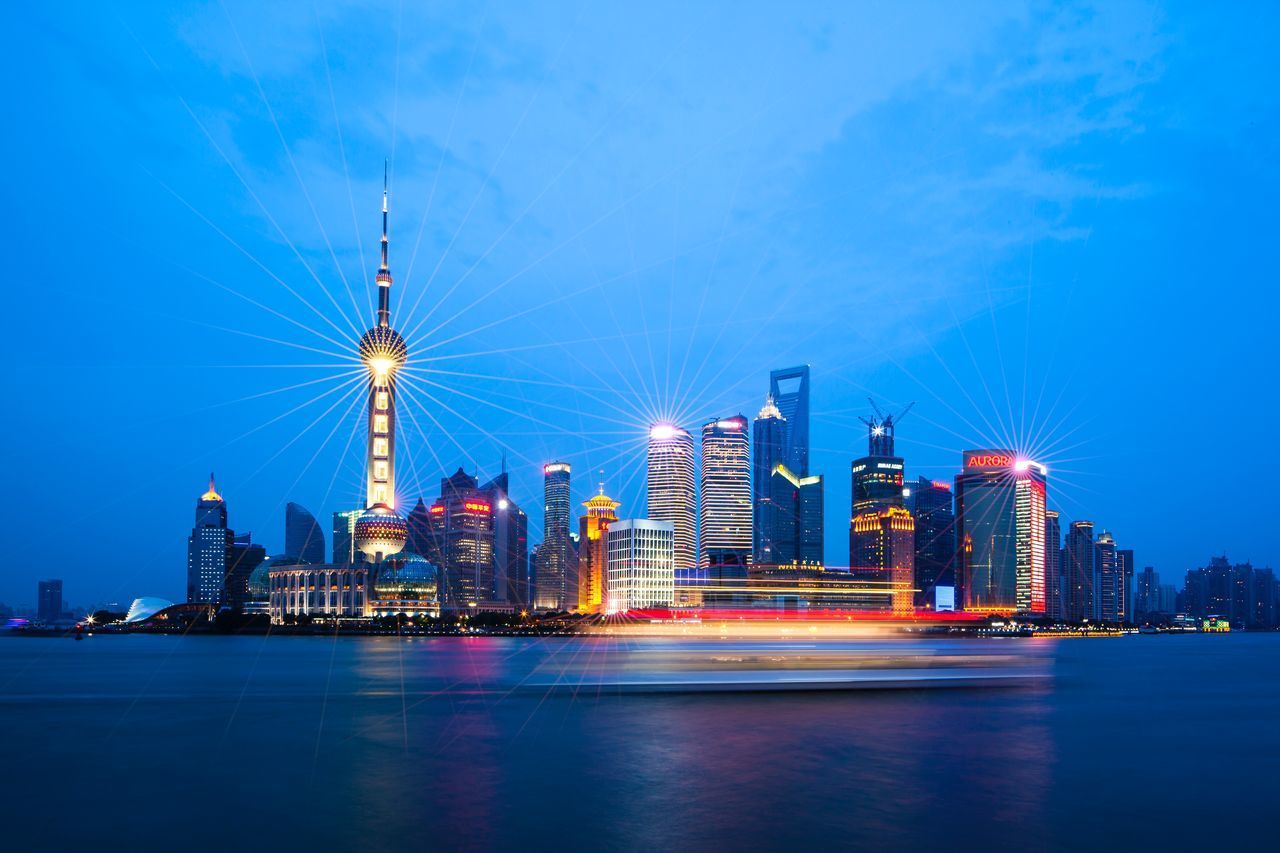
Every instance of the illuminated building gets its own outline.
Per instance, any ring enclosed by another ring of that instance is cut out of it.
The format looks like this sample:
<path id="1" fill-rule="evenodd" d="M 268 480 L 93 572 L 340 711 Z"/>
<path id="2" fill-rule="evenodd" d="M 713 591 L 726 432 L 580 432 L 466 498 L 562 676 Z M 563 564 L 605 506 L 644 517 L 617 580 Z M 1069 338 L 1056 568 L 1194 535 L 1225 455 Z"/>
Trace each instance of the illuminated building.
<path id="1" fill-rule="evenodd" d="M 777 463 L 767 479 L 769 502 L 766 521 L 772 529 L 768 536 L 768 546 L 763 552 L 768 558 L 764 565 L 822 565 L 824 561 L 824 527 L 823 523 L 824 495 L 822 475 L 799 478 L 782 463 Z"/>
<path id="2" fill-rule="evenodd" d="M 1226 556 L 1213 557 L 1208 566 L 1186 572 L 1184 607 L 1187 614 L 1200 621 L 1215 616 L 1237 629 L 1266 630 L 1275 628 L 1280 622 L 1277 612 L 1277 601 L 1280 594 L 1274 573 L 1270 568 L 1254 568 L 1249 562 L 1232 565 Z"/>
<path id="3" fill-rule="evenodd" d="M 357 556 L 358 552 L 355 547 L 355 525 L 363 510 L 357 510 L 338 511 L 333 513 L 332 535 L 332 556 L 331 563 L 339 565 L 349 565 L 357 562 Z"/>
<path id="4" fill-rule="evenodd" d="M 656 424 L 650 429 L 647 453 L 647 515 L 650 520 L 670 522 L 674 529 L 675 567 L 680 570 L 697 566 L 697 501 L 695 479 L 695 450 L 693 440 L 687 430 L 670 424 Z"/>
<path id="5" fill-rule="evenodd" d="M 486 493 L 493 509 L 494 527 L 494 600 L 524 607 L 529 603 L 529 576 L 527 515 L 509 496 L 509 477 L 505 470 L 479 490 Z"/>
<path id="6" fill-rule="evenodd" d="M 54 623 L 61 619 L 63 611 L 62 597 L 63 593 L 63 582 L 59 579 L 38 581 L 37 618 L 43 623 Z"/>
<path id="7" fill-rule="evenodd" d="M 915 531 L 912 516 L 905 508 L 903 459 L 894 455 L 894 416 L 881 417 L 877 416 L 863 421 L 868 425 L 868 455 L 851 463 L 851 509 L 849 529 L 849 566 L 852 573 L 866 582 L 893 584 L 892 609 L 899 613 L 911 606 L 915 576 Z"/>
<path id="8" fill-rule="evenodd" d="M 971 450 L 963 452 L 963 471 L 956 476 L 956 524 L 958 548 L 958 589 L 964 610 L 976 612 L 1018 612 L 1032 614 L 1045 614 L 1045 553 L 1046 469 L 1037 463 L 1017 458 L 1011 450 Z"/>
<path id="9" fill-rule="evenodd" d="M 431 539 L 425 558 L 440 569 L 443 579 L 443 601 L 450 609 L 463 609 L 494 601 L 495 547 L 494 504 L 490 493 L 479 488 L 476 479 L 460 469 L 452 476 L 441 480 L 441 495 L 429 508 Z"/>
<path id="10" fill-rule="evenodd" d="M 750 475 L 751 469 L 748 422 L 743 415 L 709 421 L 703 426 L 700 504 L 700 567 L 709 565 L 708 552 L 713 550 L 733 552 L 740 555 L 742 564 L 749 563 L 752 547 L 752 505 Z"/>
<path id="11" fill-rule="evenodd" d="M 576 558 L 571 564 L 569 560 L 570 544 L 571 468 L 569 463 L 556 461 L 544 465 L 544 517 L 543 540 L 539 554 L 540 560 L 537 566 L 535 605 L 538 609 L 566 610 L 569 606 L 567 576 L 568 567 L 572 564 L 576 568 Z"/>
<path id="12" fill-rule="evenodd" d="M 936 608 L 937 588 L 955 588 L 955 534 L 952 487 L 950 483 L 920 477 L 910 492 L 908 507 L 912 513 L 915 525 L 915 546 L 914 584 L 917 589 L 915 601 L 917 607 Z"/>
<path id="13" fill-rule="evenodd" d="M 794 525 L 794 515 L 787 506 L 778 504 L 774 499 L 773 474 L 777 466 L 786 464 L 787 422 L 778 409 L 772 396 L 769 396 L 753 423 L 752 448 L 753 553 L 753 561 L 766 564 L 791 561 L 780 559 L 775 552 L 778 538 L 794 538 L 794 532 L 788 534 L 785 528 L 789 524 Z"/>
<path id="14" fill-rule="evenodd" d="M 1063 567 L 1062 539 L 1059 512 L 1046 510 L 1045 535 L 1046 613 L 1055 620 L 1065 619 L 1066 579 Z"/>
<path id="15" fill-rule="evenodd" d="M 325 619 L 360 619 L 369 615 L 371 577 L 376 568 L 370 563 L 357 563 L 353 565 L 322 564 L 273 567 L 269 574 L 269 613 L 273 624 L 285 624 L 291 617 L 304 616 Z"/>
<path id="16" fill-rule="evenodd" d="M 228 553 L 227 570 L 219 597 L 219 605 L 241 612 L 250 598 L 249 582 L 252 574 L 267 559 L 264 547 L 252 543 L 251 534 L 246 533 L 239 536 L 234 536 Z"/>
<path id="17" fill-rule="evenodd" d="M 187 583 L 187 603 L 216 605 L 220 598 L 228 566 L 228 558 L 234 534 L 227 526 L 227 509 L 224 499 L 216 490 L 214 478 L 211 472 L 208 489 L 197 501 L 194 526 L 188 540 Z"/>
<path id="18" fill-rule="evenodd" d="M 1097 618 L 1095 611 L 1095 591 L 1094 587 L 1095 569 L 1094 524 L 1089 521 L 1074 521 L 1069 527 L 1063 552 L 1062 569 L 1065 576 L 1066 594 L 1064 605 L 1064 620 L 1077 623 Z"/>
<path id="19" fill-rule="evenodd" d="M 657 522 L 646 519 L 628 519 L 609 523 L 604 541 L 604 552 L 606 564 L 606 587 L 605 610 L 609 613 L 622 613 L 632 609 L 669 606 L 674 600 L 674 526 L 668 522 Z"/>
<path id="20" fill-rule="evenodd" d="M 379 616 L 438 616 L 440 612 L 438 580 L 439 576 L 437 568 L 415 553 L 403 552 L 385 559 L 378 569 L 371 606 L 373 614 Z"/>
<path id="21" fill-rule="evenodd" d="M 915 523 L 910 512 L 903 506 L 889 506 L 862 512 L 853 519 L 853 541 L 857 549 L 851 558 L 851 571 L 869 579 L 873 577 L 891 585 L 890 609 L 897 615 L 911 614 L 914 605 Z"/>
<path id="22" fill-rule="evenodd" d="M 407 346 L 403 338 L 390 324 L 389 296 L 392 280 L 388 262 L 388 216 L 387 193 L 384 176 L 382 215 L 381 262 L 375 278 L 378 292 L 378 305 L 375 325 L 363 334 L 359 342 L 359 355 L 369 374 L 368 397 L 366 472 L 366 508 L 354 524 L 354 547 L 372 563 L 403 550 L 407 537 L 407 525 L 395 508 L 396 375 L 407 359 Z"/>
<path id="23" fill-rule="evenodd" d="M 1121 609 L 1124 621 L 1131 623 L 1134 619 L 1134 586 L 1135 574 L 1134 551 L 1130 549 L 1119 549 L 1117 553 L 1117 560 L 1122 582 L 1123 605 Z"/>
<path id="24" fill-rule="evenodd" d="M 1115 540 L 1110 533 L 1104 530 L 1095 541 L 1095 562 L 1096 618 L 1105 622 L 1122 622 L 1125 616 L 1122 572 L 1119 564 Z"/>
<path id="25" fill-rule="evenodd" d="M 599 493 L 584 503 L 586 514 L 580 518 L 577 571 L 578 609 L 585 612 L 597 612 L 604 608 L 608 587 L 606 536 L 612 524 L 618 520 L 616 510 L 621 504 L 605 495 L 602 484 Z"/>
<path id="26" fill-rule="evenodd" d="M 314 516 L 307 509 L 296 503 L 288 502 L 285 509 L 285 553 L 294 555 L 308 563 L 325 563 L 325 544 L 323 533 Z"/>
<path id="27" fill-rule="evenodd" d="M 810 449 L 809 422 L 810 403 L 809 399 L 810 369 L 808 364 L 794 367 L 770 371 L 770 396 L 787 426 L 784 457 L 780 460 L 799 477 L 808 476 Z"/>

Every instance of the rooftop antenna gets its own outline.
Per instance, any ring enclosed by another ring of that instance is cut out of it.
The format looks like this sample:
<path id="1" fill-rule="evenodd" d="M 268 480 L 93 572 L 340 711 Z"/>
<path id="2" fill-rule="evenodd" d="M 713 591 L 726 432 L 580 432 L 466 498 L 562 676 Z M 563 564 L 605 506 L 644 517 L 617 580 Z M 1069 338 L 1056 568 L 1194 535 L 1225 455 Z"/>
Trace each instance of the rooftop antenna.
<path id="1" fill-rule="evenodd" d="M 915 405 L 915 400 L 907 405 L 901 412 L 896 415 L 891 414 L 885 415 L 874 399 L 867 397 L 875 413 L 874 417 L 870 418 L 858 417 L 868 428 L 869 456 L 876 457 L 894 457 L 894 433 L 896 425 L 908 414 Z"/>

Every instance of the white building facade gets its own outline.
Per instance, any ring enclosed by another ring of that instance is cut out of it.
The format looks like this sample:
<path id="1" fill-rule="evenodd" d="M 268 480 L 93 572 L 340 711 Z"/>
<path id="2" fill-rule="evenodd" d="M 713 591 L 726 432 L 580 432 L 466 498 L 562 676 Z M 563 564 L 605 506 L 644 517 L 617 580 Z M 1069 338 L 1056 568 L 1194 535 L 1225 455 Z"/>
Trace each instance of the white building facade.
<path id="1" fill-rule="evenodd" d="M 623 613 L 635 609 L 670 606 L 674 598 L 675 526 L 670 522 L 645 519 L 626 519 L 611 523 L 606 535 L 607 577 L 606 613 Z"/>

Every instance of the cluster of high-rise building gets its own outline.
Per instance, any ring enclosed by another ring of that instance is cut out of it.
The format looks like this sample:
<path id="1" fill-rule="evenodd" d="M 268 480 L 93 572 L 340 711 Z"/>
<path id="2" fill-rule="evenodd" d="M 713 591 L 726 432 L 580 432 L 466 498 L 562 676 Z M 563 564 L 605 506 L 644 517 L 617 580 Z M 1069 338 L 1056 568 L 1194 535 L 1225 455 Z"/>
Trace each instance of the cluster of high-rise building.
<path id="1" fill-rule="evenodd" d="M 829 562 L 824 551 L 825 477 L 810 469 L 810 368 L 804 365 L 771 372 L 766 400 L 753 421 L 741 413 L 705 420 L 696 433 L 676 422 L 648 425 L 644 508 L 625 508 L 600 486 L 574 521 L 571 462 L 560 460 L 543 465 L 543 537 L 530 553 L 527 515 L 510 494 L 507 470 L 485 483 L 462 469 L 440 481 L 439 496 L 419 499 L 407 514 L 397 509 L 396 450 L 399 372 L 408 358 L 408 345 L 391 324 L 386 195 L 384 187 L 381 261 L 375 279 L 378 296 L 374 325 L 359 338 L 358 352 L 367 372 L 365 505 L 333 513 L 331 558 L 325 563 L 324 535 L 312 514 L 294 502 L 286 506 L 286 553 L 274 557 L 228 528 L 226 504 L 212 482 L 198 501 L 188 554 L 188 602 L 238 607 L 263 604 L 275 620 L 309 616 L 360 618 L 386 613 L 529 609 L 610 614 L 651 607 L 843 608 L 903 616 L 923 610 L 1032 615 L 1070 622 L 1120 622 L 1167 605 L 1168 598 L 1152 569 L 1145 570 L 1135 592 L 1134 554 L 1084 519 L 1066 524 L 1048 505 L 1047 468 L 1008 449 L 964 450 L 954 480 L 908 479 L 905 459 L 895 451 L 895 433 L 906 411 L 886 415 L 872 402 L 865 455 L 852 460 L 847 563 Z M 1187 583 L 1187 600 L 1222 611 L 1259 614 L 1260 589 L 1275 586 L 1268 570 L 1219 569 L 1215 564 Z"/>

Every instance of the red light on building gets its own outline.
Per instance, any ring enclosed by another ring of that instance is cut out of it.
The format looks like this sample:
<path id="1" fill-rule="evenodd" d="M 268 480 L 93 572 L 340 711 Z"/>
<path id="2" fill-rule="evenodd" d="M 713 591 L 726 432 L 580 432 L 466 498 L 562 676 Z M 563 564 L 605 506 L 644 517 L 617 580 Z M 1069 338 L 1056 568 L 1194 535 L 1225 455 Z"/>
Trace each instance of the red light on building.
<path id="1" fill-rule="evenodd" d="M 477 501 L 467 501 L 463 504 L 466 510 L 484 513 L 491 513 L 491 507 L 489 504 Z"/>
<path id="2" fill-rule="evenodd" d="M 430 513 L 434 515 L 435 514 L 441 514 L 445 512 L 445 507 L 441 505 L 435 505 L 430 508 Z"/>
<path id="3" fill-rule="evenodd" d="M 935 488 L 947 490 L 951 490 L 952 487 L 950 483 L 944 481 L 934 480 L 930 484 Z"/>
<path id="4" fill-rule="evenodd" d="M 964 464 L 966 468 L 1012 468 L 1016 461 L 1013 455 L 996 452 L 983 451 L 965 454 Z"/>

